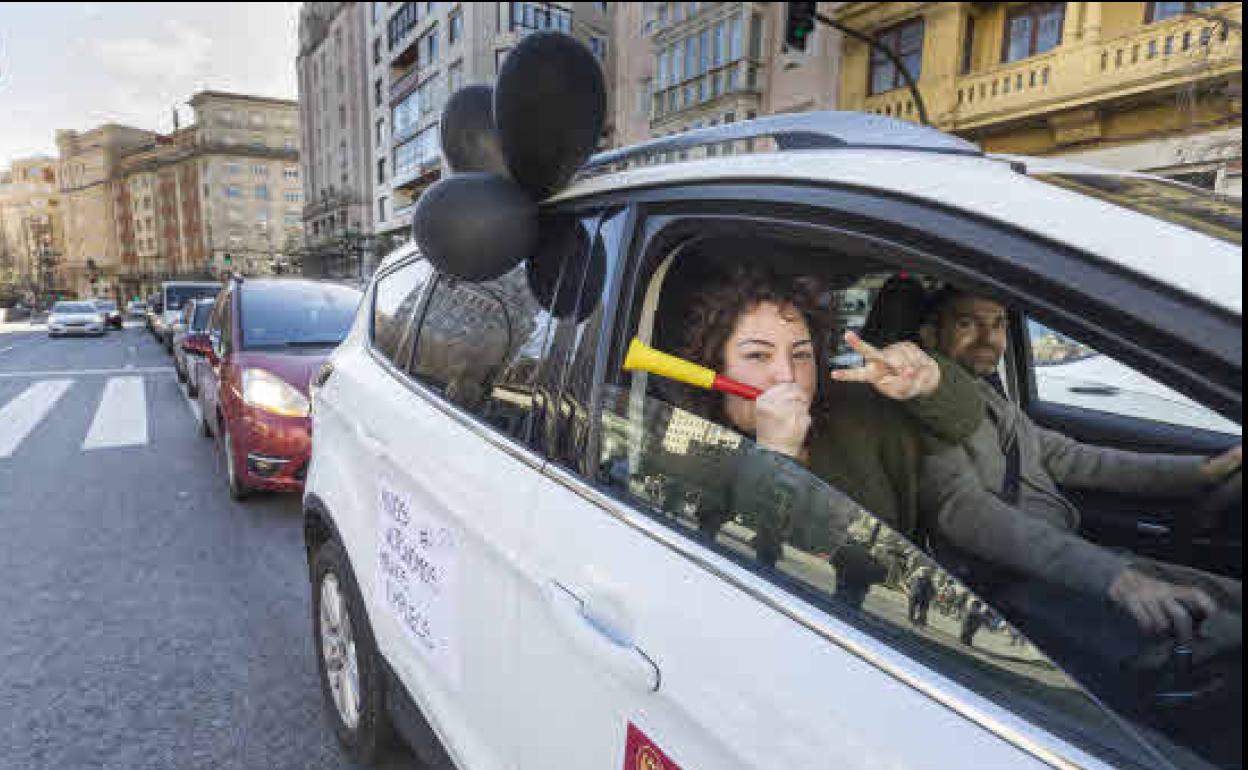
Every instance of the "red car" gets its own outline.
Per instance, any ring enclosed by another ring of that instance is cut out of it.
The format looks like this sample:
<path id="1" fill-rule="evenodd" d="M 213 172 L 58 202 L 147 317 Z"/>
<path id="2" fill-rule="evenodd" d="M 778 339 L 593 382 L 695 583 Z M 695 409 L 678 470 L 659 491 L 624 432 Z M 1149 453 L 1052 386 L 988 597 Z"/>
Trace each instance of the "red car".
<path id="1" fill-rule="evenodd" d="M 301 279 L 234 278 L 218 296 L 205 334 L 189 335 L 184 343 L 187 354 L 205 356 L 206 365 L 195 367 L 204 435 L 215 436 L 225 459 L 230 494 L 239 500 L 252 490 L 301 491 L 310 451 L 308 386 L 311 378 L 348 332 L 361 296 L 360 291 L 333 283 Z"/>

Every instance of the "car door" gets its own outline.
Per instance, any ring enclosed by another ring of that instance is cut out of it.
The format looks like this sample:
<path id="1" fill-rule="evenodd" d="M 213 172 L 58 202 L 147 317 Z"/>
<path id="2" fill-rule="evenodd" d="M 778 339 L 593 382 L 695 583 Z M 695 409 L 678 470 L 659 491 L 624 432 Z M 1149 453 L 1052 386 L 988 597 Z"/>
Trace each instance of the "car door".
<path id="1" fill-rule="evenodd" d="M 214 431 L 219 431 L 220 419 L 224 417 L 222 394 L 226 372 L 226 358 L 233 348 L 233 304 L 237 289 L 231 287 L 222 291 L 215 307 L 208 331 L 213 355 L 211 359 L 206 359 L 200 370 L 201 382 L 201 408 L 206 421 Z"/>
<path id="2" fill-rule="evenodd" d="M 542 460 L 534 445 L 538 420 L 532 415 L 543 401 L 532 393 L 543 359 L 550 316 L 533 297 L 523 263 L 501 278 L 478 285 L 436 276 L 422 260 L 377 280 L 372 346 L 340 355 L 327 386 L 351 395 L 351 429 L 332 431 L 348 437 L 346 450 L 371 459 L 366 469 L 351 482 L 355 490 L 347 505 L 376 522 L 370 535 L 350 548 L 364 559 L 356 564 L 380 648 L 459 766 L 488 769 L 515 768 L 521 723 L 514 716 L 528 707 L 506 683 L 515 680 L 516 592 L 521 581 L 516 553 L 523 550 Z M 428 298 L 418 300 L 415 293 L 427 284 Z M 410 317 L 410 325 L 394 323 L 393 316 Z"/>
<path id="3" fill-rule="evenodd" d="M 644 211 L 626 211 L 603 221 L 599 243 L 608 260 L 606 278 L 587 301 L 594 308 L 585 321 L 561 323 L 554 345 L 569 349 L 551 458 L 537 496 L 532 544 L 520 599 L 519 669 L 527 702 L 521 768 L 730 768 L 874 767 L 923 768 L 1081 766 L 1169 767 L 1119 715 L 1107 709 L 996 610 L 978 599 L 927 554 L 798 465 L 770 465 L 748 438 L 672 405 L 657 387 L 619 370 L 629 338 L 661 339 L 655 319 L 679 319 L 687 305 L 666 316 L 653 286 L 697 239 L 714 232 L 727 251 L 737 241 L 778 264 L 813 257 L 933 273 L 979 285 L 996 280 L 1000 262 L 1043 247 L 1010 232 L 939 210 L 869 199 L 857 191 L 806 190 L 756 185 L 682 202 L 680 190 L 659 190 Z M 753 547 L 764 511 L 741 511 L 708 537 L 698 518 L 703 507 L 744 476 L 782 506 L 807 501 L 786 514 L 795 524 L 775 568 L 760 563 Z M 935 628 L 912 628 L 909 582 L 916 564 L 930 569 L 945 607 Z M 848 545 L 882 575 L 859 604 L 837 596 L 856 568 L 830 566 L 830 556 Z M 822 541 L 830 510 L 843 513 L 840 544 Z M 969 237 L 969 244 L 928 240 L 924 230 Z M 1198 719 L 1188 725 L 1202 742 L 1218 731 Z M 886 248 L 888 230 L 907 241 Z M 1022 280 L 1011 289 L 1024 295 L 1033 284 Z M 716 205 L 734 213 L 713 221 Z"/>

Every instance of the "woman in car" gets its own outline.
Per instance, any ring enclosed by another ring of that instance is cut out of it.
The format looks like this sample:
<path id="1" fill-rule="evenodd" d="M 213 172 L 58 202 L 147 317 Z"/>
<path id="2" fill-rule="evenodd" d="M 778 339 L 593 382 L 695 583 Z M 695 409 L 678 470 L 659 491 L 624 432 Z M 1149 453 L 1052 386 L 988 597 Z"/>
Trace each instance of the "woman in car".
<path id="1" fill-rule="evenodd" d="M 750 512 L 757 517 L 756 553 L 761 562 L 773 565 L 800 509 L 823 507 L 829 500 L 822 487 L 799 479 L 807 472 L 849 496 L 853 501 L 912 540 L 918 536 L 918 484 L 923 432 L 947 442 L 960 441 L 977 427 L 984 414 L 973 380 L 951 361 L 931 357 L 908 341 L 877 349 L 848 332 L 846 339 L 864 358 L 861 368 L 830 373 L 826 348 L 832 336 L 809 279 L 784 278 L 758 268 L 739 268 L 699 292 L 690 305 L 683 356 L 764 392 L 756 401 L 710 391 L 691 392 L 682 407 L 752 438 L 755 444 L 748 456 L 738 458 L 727 499 L 698 514 L 703 533 L 714 535 L 731 513 Z M 781 492 L 777 503 L 777 488 L 802 489 L 796 496 Z"/>

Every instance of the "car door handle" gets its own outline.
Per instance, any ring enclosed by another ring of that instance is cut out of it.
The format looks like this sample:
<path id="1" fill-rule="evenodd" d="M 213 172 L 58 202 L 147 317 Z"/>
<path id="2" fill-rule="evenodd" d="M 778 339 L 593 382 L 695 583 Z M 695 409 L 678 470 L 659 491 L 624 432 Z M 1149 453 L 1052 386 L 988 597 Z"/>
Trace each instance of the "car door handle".
<path id="1" fill-rule="evenodd" d="M 374 434 L 362 425 L 357 423 L 354 430 L 358 441 L 367 452 L 378 457 L 383 455 L 383 444 Z"/>
<path id="2" fill-rule="evenodd" d="M 641 687 L 652 692 L 658 692 L 661 682 L 661 673 L 656 663 L 613 625 L 594 610 L 592 603 L 588 603 L 572 591 L 554 580 L 546 584 L 546 598 L 560 630 L 580 649 L 600 662 L 615 676 L 628 684 Z"/>

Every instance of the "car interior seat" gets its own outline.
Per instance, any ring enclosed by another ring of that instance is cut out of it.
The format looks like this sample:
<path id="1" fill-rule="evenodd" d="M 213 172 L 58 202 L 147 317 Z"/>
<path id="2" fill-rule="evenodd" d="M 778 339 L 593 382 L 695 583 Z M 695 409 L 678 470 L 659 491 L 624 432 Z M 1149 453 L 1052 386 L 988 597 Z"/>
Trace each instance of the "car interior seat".
<path id="1" fill-rule="evenodd" d="M 869 312 L 860 334 L 862 339 L 877 347 L 881 347 L 904 341 L 919 343 L 919 331 L 926 310 L 927 294 L 921 282 L 915 278 L 903 273 L 889 278 L 882 287 Z"/>

